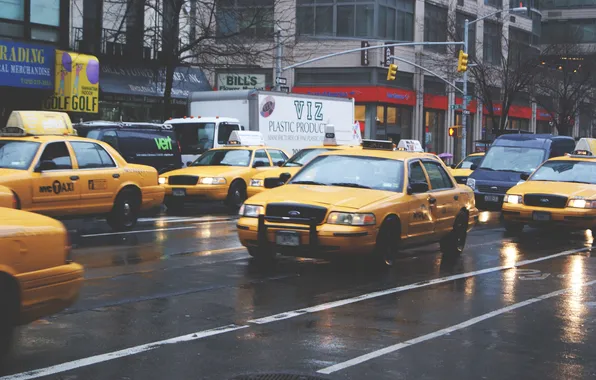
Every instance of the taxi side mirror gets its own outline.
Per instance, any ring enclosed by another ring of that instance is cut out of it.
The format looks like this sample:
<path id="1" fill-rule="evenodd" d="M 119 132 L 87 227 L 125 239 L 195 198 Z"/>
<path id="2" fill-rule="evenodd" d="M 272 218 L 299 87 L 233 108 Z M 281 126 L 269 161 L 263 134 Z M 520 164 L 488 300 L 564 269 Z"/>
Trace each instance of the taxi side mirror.
<path id="1" fill-rule="evenodd" d="M 258 161 L 254 162 L 252 167 L 255 168 L 262 167 L 266 166 L 265 162 L 261 161 Z"/>
<path id="2" fill-rule="evenodd" d="M 521 180 L 525 180 L 524 181 L 528 180 L 528 179 L 530 175 L 531 174 L 525 173 L 521 173 L 520 176 Z"/>
<path id="3" fill-rule="evenodd" d="M 285 183 L 291 178 L 291 174 L 289 173 L 282 173 L 279 178 L 281 182 Z"/>
<path id="4" fill-rule="evenodd" d="M 283 164 L 286 162 L 281 160 L 277 162 L 276 165 L 280 167 L 284 165 Z"/>
<path id="5" fill-rule="evenodd" d="M 39 173 L 40 173 L 44 171 L 56 170 L 57 168 L 57 166 L 55 162 L 51 160 L 43 160 L 45 161 L 41 161 L 35 171 Z"/>
<path id="6" fill-rule="evenodd" d="M 475 164 L 472 164 L 470 167 L 470 170 L 475 170 L 479 167 Z"/>
<path id="7" fill-rule="evenodd" d="M 411 182 L 408 187 L 407 190 L 408 195 L 427 192 L 429 189 L 428 183 L 424 182 Z"/>
<path id="8" fill-rule="evenodd" d="M 456 169 L 457 164 L 456 166 L 456 164 L 452 164 L 451 166 L 450 164 L 451 169 Z"/>

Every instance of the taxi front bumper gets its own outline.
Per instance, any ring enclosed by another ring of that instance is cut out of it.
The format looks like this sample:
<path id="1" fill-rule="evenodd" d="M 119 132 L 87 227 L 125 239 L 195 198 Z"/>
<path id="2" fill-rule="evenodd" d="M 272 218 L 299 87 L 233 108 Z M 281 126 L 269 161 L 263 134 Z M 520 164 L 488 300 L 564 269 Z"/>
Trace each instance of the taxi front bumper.
<path id="1" fill-rule="evenodd" d="M 242 245 L 248 248 L 265 249 L 271 249 L 283 255 L 303 257 L 322 258 L 355 255 L 366 255 L 372 253 L 375 247 L 378 230 L 375 226 L 351 226 L 326 224 L 318 225 L 315 220 L 310 220 L 302 218 L 292 218 L 286 219 L 278 217 L 269 217 L 262 215 L 257 218 L 242 217 L 237 224 L 239 239 Z M 299 235 L 299 245 L 295 246 L 279 245 L 276 240 L 277 233 L 281 231 L 293 233 Z"/>
<path id="2" fill-rule="evenodd" d="M 84 271 L 81 265 L 75 263 L 71 263 L 34 272 L 30 272 L 17 277 L 21 290 L 21 311 L 18 322 L 20 324 L 25 324 L 46 316 L 59 312 L 72 305 L 77 300 L 83 281 L 83 275 Z"/>
<path id="3" fill-rule="evenodd" d="M 187 202 L 200 201 L 222 201 L 227 198 L 229 189 L 229 184 L 223 185 L 205 185 L 183 186 L 169 186 L 165 187 L 165 194 L 167 199 L 179 200 Z M 182 193 L 182 196 L 177 194 Z"/>
<path id="4" fill-rule="evenodd" d="M 596 210 L 590 209 L 569 208 L 569 207 L 559 209 L 551 208 L 529 206 L 521 204 L 515 204 L 503 203 L 502 214 L 505 221 L 512 222 L 522 223 L 534 226 L 558 226 L 577 229 L 590 229 L 596 227 Z"/>

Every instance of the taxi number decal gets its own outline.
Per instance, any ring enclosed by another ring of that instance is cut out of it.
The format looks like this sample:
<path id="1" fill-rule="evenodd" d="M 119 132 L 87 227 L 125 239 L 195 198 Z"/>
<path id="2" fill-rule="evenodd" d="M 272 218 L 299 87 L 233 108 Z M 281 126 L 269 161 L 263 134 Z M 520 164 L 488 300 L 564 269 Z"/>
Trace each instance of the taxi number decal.
<path id="1" fill-rule="evenodd" d="M 88 189 L 91 190 L 106 190 L 107 188 L 107 181 L 105 180 L 100 180 L 89 180 L 88 183 Z"/>
<path id="2" fill-rule="evenodd" d="M 63 192 L 70 192 L 74 191 L 74 183 L 61 183 L 61 182 L 57 180 L 53 182 L 51 186 L 40 186 L 39 188 L 39 192 L 42 193 L 52 193 L 59 194 Z"/>
<path id="3" fill-rule="evenodd" d="M 413 218 L 416 219 L 421 220 L 425 219 L 425 213 L 421 211 L 415 211 L 413 214 Z"/>

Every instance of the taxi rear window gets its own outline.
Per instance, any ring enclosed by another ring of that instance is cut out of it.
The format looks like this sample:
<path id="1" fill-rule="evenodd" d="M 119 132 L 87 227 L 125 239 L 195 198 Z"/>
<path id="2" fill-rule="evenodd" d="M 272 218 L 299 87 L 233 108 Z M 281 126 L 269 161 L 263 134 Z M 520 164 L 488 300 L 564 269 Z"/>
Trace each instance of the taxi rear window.
<path id="1" fill-rule="evenodd" d="M 0 140 L 0 168 L 14 169 L 21 170 L 25 170 L 29 168 L 34 157 L 39 147 L 40 143 L 35 142 L 12 140 Z"/>

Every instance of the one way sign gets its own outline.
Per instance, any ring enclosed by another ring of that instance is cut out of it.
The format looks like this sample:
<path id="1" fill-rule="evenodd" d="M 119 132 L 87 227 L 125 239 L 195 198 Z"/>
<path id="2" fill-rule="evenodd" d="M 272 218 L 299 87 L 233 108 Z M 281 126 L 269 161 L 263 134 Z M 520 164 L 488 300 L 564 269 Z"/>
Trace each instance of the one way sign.
<path id="1" fill-rule="evenodd" d="M 391 61 L 390 57 L 394 55 L 394 46 L 385 46 L 383 50 L 384 50 L 384 59 L 381 63 L 384 67 L 388 67 L 391 63 Z M 391 42 L 386 42 L 385 45 L 393 44 Z"/>

